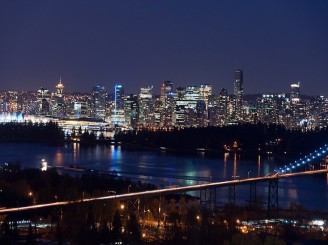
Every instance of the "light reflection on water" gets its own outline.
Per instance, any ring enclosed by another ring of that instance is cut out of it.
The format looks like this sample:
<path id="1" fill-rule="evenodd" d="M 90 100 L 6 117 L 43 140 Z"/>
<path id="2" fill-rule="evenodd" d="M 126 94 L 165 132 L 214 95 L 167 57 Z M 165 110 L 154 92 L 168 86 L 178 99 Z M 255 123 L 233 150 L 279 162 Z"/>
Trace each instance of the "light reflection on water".
<path id="1" fill-rule="evenodd" d="M 258 159 L 258 163 L 257 176 L 260 177 L 261 175 L 261 157 L 259 154 Z"/>
<path id="2" fill-rule="evenodd" d="M 40 162 L 43 158 L 47 161 L 49 166 L 69 166 L 74 165 L 91 169 L 106 171 L 116 171 L 119 175 L 130 178 L 133 180 L 141 180 L 145 182 L 150 182 L 159 186 L 179 185 L 179 186 L 205 183 L 211 181 L 219 181 L 230 180 L 232 176 L 238 175 L 241 178 L 246 178 L 250 173 L 250 177 L 263 176 L 273 171 L 276 167 L 276 163 L 271 159 L 257 157 L 252 160 L 246 160 L 242 159 L 242 155 L 230 154 L 225 154 L 222 159 L 207 158 L 206 154 L 197 156 L 175 156 L 163 153 L 151 152 L 134 152 L 122 151 L 121 147 L 108 146 L 82 147 L 78 144 L 73 144 L 62 147 L 52 147 L 39 144 L 17 143 L 0 143 L 1 150 L 0 155 L 0 163 L 21 161 L 22 166 L 36 168 L 40 167 Z M 328 174 L 320 176 L 307 176 L 279 181 L 279 204 L 288 207 L 290 201 L 300 202 L 306 207 L 313 209 L 322 209 L 327 210 L 326 203 L 328 203 Z M 236 186 L 236 198 L 244 205 L 249 198 L 249 186 Z M 221 188 L 217 190 L 217 198 L 219 203 L 228 201 L 228 188 Z M 258 191 L 259 195 L 263 195 L 266 201 L 268 189 L 268 183 L 258 183 Z"/>

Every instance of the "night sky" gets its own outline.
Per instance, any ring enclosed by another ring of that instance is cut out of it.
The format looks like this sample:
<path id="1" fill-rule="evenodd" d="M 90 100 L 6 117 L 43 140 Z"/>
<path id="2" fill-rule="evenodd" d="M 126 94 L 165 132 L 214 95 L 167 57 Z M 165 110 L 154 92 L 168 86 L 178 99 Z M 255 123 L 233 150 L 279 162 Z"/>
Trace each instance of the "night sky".
<path id="1" fill-rule="evenodd" d="M 103 0 L 28 0 L 0 0 L 0 90 L 37 90 L 42 86 L 53 91 L 61 76 L 67 92 L 90 92 L 93 85 L 103 85 L 111 93 L 116 82 L 124 85 L 126 93 L 138 93 L 141 86 L 155 85 L 155 94 L 159 94 L 159 85 L 165 80 L 173 81 L 174 87 L 207 83 L 212 84 L 216 94 L 222 87 L 232 94 L 233 69 L 238 68 L 244 69 L 244 90 L 246 94 L 268 92 L 289 92 L 291 82 L 301 81 L 301 93 L 311 95 L 328 95 L 328 0 L 307 1 L 299 0 L 290 1 L 254 0 L 227 1 L 179 0 Z"/>

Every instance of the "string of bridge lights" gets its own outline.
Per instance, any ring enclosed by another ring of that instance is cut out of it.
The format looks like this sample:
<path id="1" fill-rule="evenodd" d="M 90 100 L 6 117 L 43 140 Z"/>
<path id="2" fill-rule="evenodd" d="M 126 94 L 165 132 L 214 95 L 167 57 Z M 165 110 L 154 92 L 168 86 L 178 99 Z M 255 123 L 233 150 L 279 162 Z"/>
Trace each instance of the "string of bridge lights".
<path id="1" fill-rule="evenodd" d="M 319 148 L 319 150 L 316 150 L 308 155 L 301 158 L 297 161 L 295 161 L 286 165 L 283 166 L 285 167 L 280 167 L 278 171 L 275 171 L 279 173 L 284 173 L 291 172 L 294 170 L 295 170 L 300 167 L 303 167 L 310 164 L 319 158 L 323 157 L 324 154 L 328 153 L 328 146 L 326 143 L 324 146 Z"/>

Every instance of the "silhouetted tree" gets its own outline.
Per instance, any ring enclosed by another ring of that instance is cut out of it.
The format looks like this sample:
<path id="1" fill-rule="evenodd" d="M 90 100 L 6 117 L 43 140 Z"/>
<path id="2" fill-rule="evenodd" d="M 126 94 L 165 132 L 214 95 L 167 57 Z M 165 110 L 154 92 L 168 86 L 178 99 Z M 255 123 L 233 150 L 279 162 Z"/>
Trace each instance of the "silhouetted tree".
<path id="1" fill-rule="evenodd" d="M 115 210 L 117 211 L 115 212 L 112 224 L 112 237 L 114 241 L 120 240 L 119 239 L 123 236 L 121 236 L 121 231 L 122 225 L 121 218 L 119 210 Z"/>
<path id="2" fill-rule="evenodd" d="M 141 240 L 141 233 L 140 226 L 135 214 L 133 213 L 131 213 L 130 216 L 130 218 L 127 223 L 127 240 L 132 244 L 139 244 Z"/>

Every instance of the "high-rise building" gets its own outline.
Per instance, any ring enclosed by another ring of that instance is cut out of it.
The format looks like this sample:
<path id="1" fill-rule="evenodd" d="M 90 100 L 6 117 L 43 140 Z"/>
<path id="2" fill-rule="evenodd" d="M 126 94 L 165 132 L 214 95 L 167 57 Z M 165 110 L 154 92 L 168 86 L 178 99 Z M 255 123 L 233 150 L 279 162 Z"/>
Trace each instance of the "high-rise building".
<path id="1" fill-rule="evenodd" d="M 133 94 L 131 94 L 124 97 L 124 110 L 125 122 L 126 126 L 134 128 L 136 128 L 139 120 L 139 111 L 138 96 Z"/>
<path id="2" fill-rule="evenodd" d="M 89 107 L 88 109 L 88 105 L 86 101 L 76 101 L 71 105 L 73 106 L 72 117 L 72 118 L 77 119 L 87 118 L 89 117 L 88 113 Z"/>
<path id="3" fill-rule="evenodd" d="M 234 80 L 233 84 L 234 90 L 234 119 L 236 119 L 238 121 L 242 120 L 243 116 L 243 71 L 240 69 L 236 69 L 234 72 Z"/>
<path id="4" fill-rule="evenodd" d="M 66 110 L 63 96 L 63 92 L 64 86 L 62 83 L 61 77 L 59 81 L 59 82 L 56 86 L 56 93 L 52 94 L 52 114 L 54 117 L 63 118 L 66 116 Z"/>
<path id="5" fill-rule="evenodd" d="M 154 114 L 153 92 L 153 86 L 148 86 L 140 89 L 139 100 L 139 125 L 146 126 L 150 126 L 154 125 L 155 121 Z"/>
<path id="6" fill-rule="evenodd" d="M 95 86 L 92 91 L 91 98 L 91 114 L 94 119 L 103 120 L 105 119 L 106 115 L 107 101 L 108 95 L 106 91 L 105 92 L 105 87 L 101 86 Z"/>
<path id="7" fill-rule="evenodd" d="M 179 89 L 174 97 L 175 98 L 174 105 L 174 122 L 176 126 L 187 127 L 200 125 L 207 124 L 206 119 L 207 121 L 206 105 L 204 101 L 200 99 L 200 94 L 199 87 L 195 86 L 187 86 L 189 87 Z M 197 115 L 197 111 L 199 116 L 201 115 L 200 120 L 204 120 L 198 123 L 196 119 Z M 204 119 L 204 114 L 206 118 Z"/>
<path id="8" fill-rule="evenodd" d="M 49 90 L 42 87 L 37 91 L 37 95 L 38 109 L 37 114 L 42 115 L 49 116 L 50 114 L 50 108 L 51 94 Z"/>
<path id="9" fill-rule="evenodd" d="M 228 112 L 229 100 L 228 92 L 226 89 L 222 88 L 219 94 L 218 109 L 218 124 L 221 126 L 226 125 L 228 121 L 229 116 Z"/>
<path id="10" fill-rule="evenodd" d="M 296 104 L 300 102 L 300 82 L 296 83 L 291 84 L 290 99 L 290 100 L 292 104 Z"/>
<path id="11" fill-rule="evenodd" d="M 115 87 L 114 95 L 115 103 L 115 110 L 124 110 L 124 89 L 122 85 L 118 84 L 116 84 Z"/>
<path id="12" fill-rule="evenodd" d="M 173 82 L 169 81 L 164 81 L 162 85 L 161 84 L 160 93 L 160 100 L 165 104 L 167 97 L 168 94 L 172 92 L 173 88 Z"/>
<path id="13" fill-rule="evenodd" d="M 212 85 L 206 84 L 202 84 L 201 86 L 200 84 L 199 91 L 200 95 L 200 99 L 204 101 L 206 105 L 206 108 L 208 108 L 208 97 L 212 95 Z"/>
<path id="14" fill-rule="evenodd" d="M 115 84 L 114 89 L 114 108 L 111 112 L 111 120 L 114 125 L 122 125 L 126 124 L 125 120 L 124 105 L 124 90 L 123 86 L 119 84 Z"/>
<path id="15" fill-rule="evenodd" d="M 196 106 L 196 127 L 204 127 L 208 126 L 207 120 L 208 118 L 207 113 L 206 104 L 204 100 L 198 100 Z"/>
<path id="16" fill-rule="evenodd" d="M 261 123 L 266 124 L 277 124 L 279 119 L 278 115 L 277 96 L 278 95 L 272 94 L 263 94 L 261 98 L 258 98 L 257 103 L 258 118 Z"/>
<path id="17" fill-rule="evenodd" d="M 160 126 L 162 126 L 167 127 L 172 126 L 173 122 L 174 102 L 173 85 L 174 84 L 170 81 L 164 81 L 161 87 L 160 92 L 160 99 L 161 103 L 158 104 L 162 107 L 160 109 L 159 107 L 160 117 Z"/>

